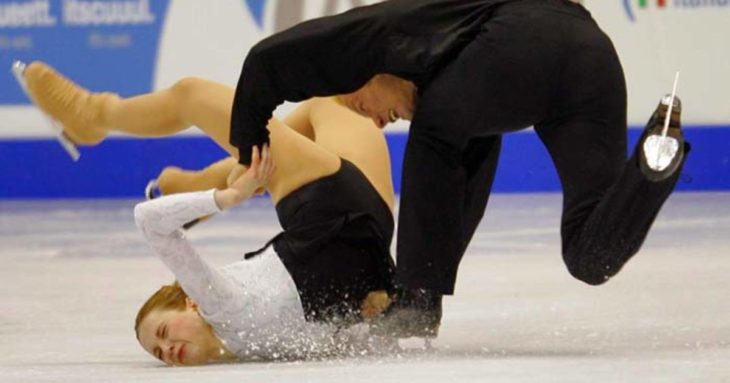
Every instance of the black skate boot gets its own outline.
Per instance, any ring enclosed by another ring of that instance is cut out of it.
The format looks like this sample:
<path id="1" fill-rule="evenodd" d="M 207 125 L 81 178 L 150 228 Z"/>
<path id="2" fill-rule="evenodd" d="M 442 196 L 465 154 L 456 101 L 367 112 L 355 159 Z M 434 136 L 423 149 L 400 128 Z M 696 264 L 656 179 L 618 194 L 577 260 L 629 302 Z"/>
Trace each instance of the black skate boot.
<path id="1" fill-rule="evenodd" d="M 394 298 L 395 302 L 391 305 L 381 318 L 372 323 L 370 328 L 371 333 L 382 336 L 388 336 L 400 338 L 418 337 L 423 338 L 437 338 L 442 314 L 442 295 L 430 290 L 422 289 L 399 289 Z"/>
<path id="2" fill-rule="evenodd" d="M 681 129 L 681 100 L 675 96 L 671 110 L 671 114 L 666 136 L 662 136 L 665 123 L 665 119 L 669 109 L 669 105 L 672 99 L 671 95 L 667 95 L 662 99 L 651 117 L 639 142 L 639 165 L 642 172 L 650 181 L 659 182 L 671 176 L 677 170 L 683 159 L 685 151 L 685 143 Z"/>

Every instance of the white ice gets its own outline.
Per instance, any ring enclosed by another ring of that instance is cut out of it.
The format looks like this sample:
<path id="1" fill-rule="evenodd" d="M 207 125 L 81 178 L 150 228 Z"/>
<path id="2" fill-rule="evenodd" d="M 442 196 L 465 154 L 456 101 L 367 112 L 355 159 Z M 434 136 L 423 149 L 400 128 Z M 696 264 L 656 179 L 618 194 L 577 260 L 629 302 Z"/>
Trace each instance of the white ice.
<path id="1" fill-rule="evenodd" d="M 461 265 L 456 295 L 446 298 L 441 334 L 432 351 L 412 349 L 391 356 L 280 363 L 249 363 L 188 368 L 166 368 L 138 347 L 132 327 L 138 305 L 161 284 L 173 277 L 150 252 L 133 225 L 131 200 L 0 202 L 0 382 L 406 382 L 730 382 L 730 193 L 676 193 L 670 198 L 641 251 L 609 283 L 595 288 L 574 280 L 564 268 L 560 255 L 559 233 L 560 195 L 497 195 L 492 198 L 487 213 Z M 254 249 L 279 230 L 269 202 L 258 200 L 194 228 L 189 234 L 204 255 L 220 265 L 240 258 L 246 250 Z"/>

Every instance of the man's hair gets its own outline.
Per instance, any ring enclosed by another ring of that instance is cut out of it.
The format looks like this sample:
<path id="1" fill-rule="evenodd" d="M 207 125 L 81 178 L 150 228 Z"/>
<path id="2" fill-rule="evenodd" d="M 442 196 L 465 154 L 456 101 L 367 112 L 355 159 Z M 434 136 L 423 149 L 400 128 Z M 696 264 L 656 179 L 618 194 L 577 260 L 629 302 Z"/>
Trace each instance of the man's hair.
<path id="1" fill-rule="evenodd" d="M 186 301 L 187 295 L 183 290 L 178 282 L 176 281 L 169 285 L 164 285 L 151 296 L 147 300 L 140 309 L 135 320 L 135 332 L 138 340 L 139 338 L 139 327 L 141 323 L 149 314 L 151 312 L 158 309 L 163 310 L 183 310 L 186 306 Z"/>

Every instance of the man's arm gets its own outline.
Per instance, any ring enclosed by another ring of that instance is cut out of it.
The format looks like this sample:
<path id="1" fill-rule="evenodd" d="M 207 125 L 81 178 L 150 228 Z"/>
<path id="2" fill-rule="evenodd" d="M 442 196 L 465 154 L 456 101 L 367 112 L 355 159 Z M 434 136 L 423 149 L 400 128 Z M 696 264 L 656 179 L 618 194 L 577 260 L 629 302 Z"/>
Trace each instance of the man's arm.
<path id="1" fill-rule="evenodd" d="M 265 127 L 275 108 L 285 101 L 297 102 L 313 97 L 349 93 L 359 88 L 376 74 L 381 72 L 386 55 L 388 29 L 387 25 L 388 8 L 386 3 L 362 7 L 337 15 L 308 21 L 265 39 L 252 48 L 245 60 L 235 94 L 231 119 L 230 143 L 240 149 L 240 164 L 248 164 L 250 160 L 249 148 L 254 145 L 260 145 L 268 141 L 268 132 Z"/>

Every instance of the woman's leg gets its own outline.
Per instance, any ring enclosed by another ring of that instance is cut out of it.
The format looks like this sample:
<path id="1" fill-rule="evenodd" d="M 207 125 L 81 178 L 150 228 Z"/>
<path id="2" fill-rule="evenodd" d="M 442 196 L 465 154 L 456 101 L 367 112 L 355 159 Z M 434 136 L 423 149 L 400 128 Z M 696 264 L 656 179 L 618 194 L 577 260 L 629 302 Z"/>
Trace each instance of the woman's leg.
<path id="1" fill-rule="evenodd" d="M 196 126 L 202 130 L 233 157 L 238 158 L 238 150 L 229 143 L 229 126 L 234 90 L 228 86 L 197 78 L 184 78 L 167 90 L 108 103 L 102 114 L 115 130 L 140 136 L 161 136 L 170 135 L 191 126 Z M 337 157 L 319 147 L 309 139 L 298 132 L 307 133 L 306 127 L 302 122 L 302 112 L 294 111 L 290 120 L 297 124 L 297 131 L 293 130 L 283 122 L 275 118 L 271 119 L 267 127 L 270 133 L 271 155 L 278 169 L 271 179 L 267 188 L 275 202 L 300 187 L 314 180 L 335 172 L 338 167 Z M 228 185 L 223 182 L 236 167 L 233 162 L 223 162 L 217 166 L 205 170 L 201 173 L 191 172 L 187 174 L 189 180 L 197 179 L 202 184 Z M 139 116 L 155 115 L 150 119 L 139 121 Z M 202 181 L 207 177 L 214 178 L 207 181 Z M 171 174 L 175 174 L 175 170 L 170 170 Z M 306 104 L 301 107 L 306 110 Z"/>
<path id="2" fill-rule="evenodd" d="M 227 157 L 214 163 L 199 171 L 185 170 L 174 166 L 166 167 L 160 174 L 157 179 L 157 186 L 162 195 L 174 194 L 183 192 L 200 191 L 208 190 L 213 188 L 220 189 L 224 189 L 228 186 L 228 182 L 227 178 L 237 163 L 236 157 Z"/>
<path id="3" fill-rule="evenodd" d="M 360 116 L 338 103 L 332 98 L 319 98 L 303 102 L 282 121 L 272 120 L 268 128 L 272 133 L 272 153 L 279 168 L 279 156 L 275 154 L 278 146 L 299 147 L 306 152 L 319 152 L 318 157 L 324 156 L 322 149 L 335 155 L 353 162 L 365 175 L 392 210 L 394 202 L 394 195 L 388 149 L 382 132 L 368 119 Z M 168 172 L 163 172 L 160 179 L 161 191 L 166 194 L 163 186 L 165 175 L 169 175 L 171 179 L 180 176 L 182 181 L 176 184 L 191 187 L 197 183 L 213 183 L 222 185 L 225 171 L 215 170 L 208 168 L 199 172 L 186 172 L 171 167 Z M 280 184 L 277 200 L 302 185 L 306 179 L 312 179 L 311 163 L 298 161 L 304 168 L 299 167 L 296 171 L 301 177 L 289 175 L 284 183 L 277 179 L 275 182 Z M 202 94 L 206 92 L 195 91 L 195 83 L 189 80 L 187 84 L 180 88 L 187 88 L 184 93 L 189 94 Z M 299 156 L 311 156 L 300 151 L 298 155 L 288 155 L 287 159 Z M 314 141 L 321 149 L 315 151 L 312 144 L 305 141 Z M 197 101 L 187 109 L 191 112 L 195 112 Z M 231 171 L 236 165 L 232 162 L 225 162 Z M 313 159 L 313 163 L 321 163 L 322 158 Z M 216 169 L 223 169 L 223 162 Z M 212 129 L 205 129 L 210 135 Z M 313 172 L 319 174 L 322 170 Z M 199 83 L 198 87 L 205 86 Z M 331 158 L 327 162 L 332 163 Z"/>
<path id="4" fill-rule="evenodd" d="M 202 130 L 222 148 L 232 155 L 237 157 L 237 150 L 228 143 L 231 108 L 234 90 L 228 86 L 199 78 L 184 78 L 165 90 L 126 99 L 121 99 L 106 103 L 101 113 L 107 129 L 144 137 L 161 137 L 171 135 L 195 125 Z"/>
<path id="5" fill-rule="evenodd" d="M 225 150 L 233 155 L 238 153 L 228 142 L 229 119 L 234 90 L 224 85 L 196 78 L 184 78 L 168 89 L 139 96 L 124 99 L 115 94 L 90 92 L 64 77 L 49 66 L 40 62 L 32 62 L 26 69 L 24 74 L 31 96 L 41 109 L 62 124 L 65 132 L 75 143 L 83 145 L 93 145 L 99 143 L 111 130 L 146 137 L 159 137 L 171 135 L 194 125 L 200 128 Z"/>
<path id="6" fill-rule="evenodd" d="M 102 140 L 109 131 L 117 131 L 144 137 L 159 137 L 173 134 L 194 125 L 201 129 L 233 157 L 238 157 L 238 150 L 229 144 L 229 124 L 234 91 L 231 87 L 198 78 L 185 78 L 166 90 L 125 99 L 109 93 L 92 93 L 60 75 L 48 65 L 34 61 L 24 72 L 32 97 L 44 111 L 63 124 L 66 134 L 78 144 L 95 144 Z M 275 201 L 307 183 L 335 172 L 340 165 L 337 157 L 291 129 L 281 121 L 273 118 L 269 124 L 272 156 L 277 167 L 268 187 Z"/>
<path id="7" fill-rule="evenodd" d="M 229 143 L 229 129 L 231 109 L 234 93 L 233 89 L 224 85 L 197 78 L 187 78 L 179 81 L 170 88 L 162 91 L 109 103 L 103 114 L 116 130 L 140 136 L 163 136 L 173 134 L 190 126 L 197 126 L 233 157 L 238 159 L 238 150 Z M 296 131 L 280 120 L 272 117 L 267 127 L 270 134 L 271 154 L 277 169 L 269 182 L 267 189 L 275 202 L 307 183 L 335 172 L 339 166 L 338 158 L 317 145 L 299 132 L 306 134 L 308 130 L 303 117 L 308 107 L 306 103 L 293 113 L 289 120 L 296 124 Z M 168 184 L 187 185 L 188 192 L 212 185 L 226 187 L 232 171 L 237 169 L 237 160 L 224 160 L 198 172 L 184 172 L 171 167 L 161 175 L 160 188 L 165 195 L 165 177 L 169 180 Z M 157 116 L 141 123 L 135 122 L 139 117 L 152 114 Z M 186 189 L 177 187 L 178 192 Z"/>
<path id="8" fill-rule="evenodd" d="M 278 169 L 270 183 L 269 190 L 272 194 L 273 200 L 277 201 L 296 189 L 316 179 L 334 172 L 338 167 L 337 157 L 345 158 L 360 168 L 392 210 L 394 203 L 394 195 L 388 149 L 382 132 L 368 119 L 360 116 L 334 101 L 333 97 L 304 101 L 283 120 L 272 119 L 269 124 L 272 154 Z M 208 127 L 212 118 L 198 110 L 207 101 L 195 99 L 200 95 L 211 93 L 210 89 L 206 92 L 203 88 L 218 84 L 198 79 L 187 79 L 175 85 L 172 89 L 178 88 L 176 92 L 190 117 L 183 119 L 189 121 L 202 121 L 195 124 L 212 136 L 216 135 L 225 136 L 225 144 L 228 142 L 228 119 L 230 115 L 230 107 L 226 111 L 226 129 L 215 129 Z M 196 177 L 201 183 L 204 177 L 221 177 L 222 172 L 216 172 L 206 169 Z M 133 108 L 129 106 L 118 111 L 123 115 L 130 115 Z M 140 108 L 148 108 L 147 104 L 140 99 Z M 190 180 L 193 175 L 197 172 L 187 172 Z M 178 171 L 173 170 L 169 174 L 182 174 Z M 233 95 L 230 91 L 227 96 L 232 100 Z M 229 163 L 232 170 L 235 164 Z M 206 95 L 207 100 L 214 99 Z"/>

